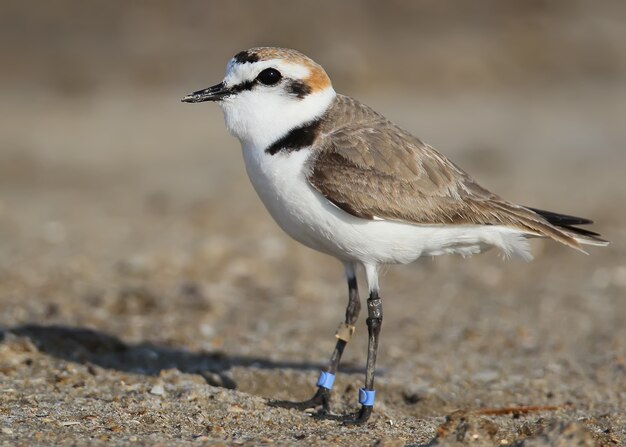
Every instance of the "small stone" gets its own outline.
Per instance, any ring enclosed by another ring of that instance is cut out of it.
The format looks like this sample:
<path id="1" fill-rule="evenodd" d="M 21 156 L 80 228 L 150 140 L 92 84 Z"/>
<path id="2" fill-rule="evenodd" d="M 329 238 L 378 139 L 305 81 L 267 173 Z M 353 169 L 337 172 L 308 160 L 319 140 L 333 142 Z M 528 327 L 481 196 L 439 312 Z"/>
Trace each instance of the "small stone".
<path id="1" fill-rule="evenodd" d="M 473 379 L 480 382 L 492 382 L 498 379 L 500 375 L 498 371 L 492 370 L 485 370 L 477 373 L 472 376 Z"/>
<path id="2" fill-rule="evenodd" d="M 156 384 L 158 385 L 154 385 L 150 390 L 150 393 L 154 395 L 161 396 L 162 396 L 165 394 L 165 390 L 162 384 Z"/>
<path id="3" fill-rule="evenodd" d="M 207 432 L 217 434 L 223 433 L 225 431 L 223 427 L 219 425 L 208 425 L 206 428 Z"/>
<path id="4" fill-rule="evenodd" d="M 234 380 L 224 373 L 219 373 L 207 370 L 200 373 L 209 385 L 229 389 L 236 389 L 237 385 Z"/>
<path id="5" fill-rule="evenodd" d="M 416 392 L 405 391 L 402 395 L 404 402 L 409 405 L 413 405 L 418 403 L 421 400 L 421 396 Z"/>
<path id="6" fill-rule="evenodd" d="M 393 438 L 389 438 L 385 437 L 387 438 L 382 438 L 377 440 L 374 444 L 375 447 L 400 447 L 405 445 L 404 441 L 400 439 Z"/>
<path id="7" fill-rule="evenodd" d="M 232 405 L 226 410 L 230 413 L 241 413 L 245 411 L 241 406 L 237 405 Z"/>
<path id="8" fill-rule="evenodd" d="M 3 427 L 0 431 L 4 434 L 9 435 L 13 434 L 13 430 L 12 429 L 7 427 Z"/>

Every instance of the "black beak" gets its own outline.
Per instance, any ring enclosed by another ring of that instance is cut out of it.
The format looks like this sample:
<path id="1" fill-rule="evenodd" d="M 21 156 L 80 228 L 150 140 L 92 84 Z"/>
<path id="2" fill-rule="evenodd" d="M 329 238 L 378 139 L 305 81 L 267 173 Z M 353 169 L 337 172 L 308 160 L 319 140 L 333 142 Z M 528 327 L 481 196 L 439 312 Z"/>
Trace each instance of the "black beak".
<path id="1" fill-rule="evenodd" d="M 194 92 L 185 96 L 181 101 L 188 103 L 195 103 L 209 101 L 219 101 L 230 94 L 230 91 L 225 86 L 223 82 L 221 83 L 205 89 Z"/>

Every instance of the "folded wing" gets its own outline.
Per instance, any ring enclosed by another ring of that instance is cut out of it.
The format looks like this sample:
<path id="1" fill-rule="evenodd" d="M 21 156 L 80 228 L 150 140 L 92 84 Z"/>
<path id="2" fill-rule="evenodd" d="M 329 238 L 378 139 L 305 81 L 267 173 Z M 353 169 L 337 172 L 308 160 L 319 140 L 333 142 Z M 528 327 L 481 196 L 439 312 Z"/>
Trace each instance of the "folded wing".
<path id="1" fill-rule="evenodd" d="M 308 179 L 312 186 L 338 207 L 350 214 L 365 219 L 379 219 L 399 221 L 414 224 L 470 224 L 511 226 L 530 235 L 549 237 L 579 250 L 579 243 L 604 243 L 596 233 L 571 227 L 591 222 L 587 220 L 524 207 L 506 201 L 477 184 L 471 177 L 434 149 L 387 120 L 381 115 L 350 98 L 339 96 L 335 105 L 328 113 L 334 115 L 326 122 L 341 123 L 334 128 L 323 131 L 316 143 L 321 148 L 311 157 Z"/>

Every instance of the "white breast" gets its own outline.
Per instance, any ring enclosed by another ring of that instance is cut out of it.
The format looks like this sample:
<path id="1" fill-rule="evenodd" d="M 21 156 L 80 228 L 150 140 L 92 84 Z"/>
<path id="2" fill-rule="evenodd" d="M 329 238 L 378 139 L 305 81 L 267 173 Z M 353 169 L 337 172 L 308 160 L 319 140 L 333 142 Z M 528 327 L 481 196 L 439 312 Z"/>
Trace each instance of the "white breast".
<path id="1" fill-rule="evenodd" d="M 306 162 L 311 153 L 308 148 L 289 153 L 267 154 L 257 148 L 243 146 L 243 154 L 247 172 L 255 189 L 271 215 L 282 229 L 296 240 L 314 249 L 334 256 L 345 261 L 357 261 L 371 264 L 411 262 L 424 255 L 432 256 L 449 253 L 458 253 L 465 256 L 478 253 L 491 246 L 499 246 L 507 255 L 516 254 L 528 259 L 530 256 L 526 239 L 516 230 L 501 226 L 459 225 L 414 225 L 382 220 L 367 220 L 355 217 L 336 207 L 311 186 L 305 176 Z"/>

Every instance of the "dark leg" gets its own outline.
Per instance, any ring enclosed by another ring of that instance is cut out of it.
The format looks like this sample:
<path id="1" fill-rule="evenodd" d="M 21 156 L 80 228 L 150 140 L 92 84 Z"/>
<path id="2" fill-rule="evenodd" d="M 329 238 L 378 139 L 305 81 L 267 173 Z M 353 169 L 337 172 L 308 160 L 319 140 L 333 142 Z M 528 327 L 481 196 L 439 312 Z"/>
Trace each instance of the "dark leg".
<path id="1" fill-rule="evenodd" d="M 346 424 L 363 424 L 368 420 L 372 412 L 375 394 L 374 385 L 375 368 L 379 337 L 383 318 L 382 305 L 382 301 L 378 294 L 377 288 L 370 292 L 370 296 L 367 301 L 368 311 L 367 325 L 368 329 L 368 353 L 366 371 L 365 384 L 364 388 L 359 389 L 359 401 L 362 405 L 356 419 L 347 421 Z"/>
<path id="2" fill-rule="evenodd" d="M 354 323 L 356 322 L 361 307 L 359 296 L 354 264 L 350 263 L 345 263 L 345 269 L 348 283 L 349 293 L 349 301 L 346 310 L 345 322 L 340 324 L 336 332 L 337 342 L 331 357 L 328 369 L 320 375 L 318 382 L 318 389 L 311 399 L 301 402 L 279 401 L 271 401 L 270 405 L 286 408 L 293 408 L 303 410 L 322 405 L 322 413 L 330 413 L 330 393 L 332 386 L 343 352 L 355 329 Z"/>

